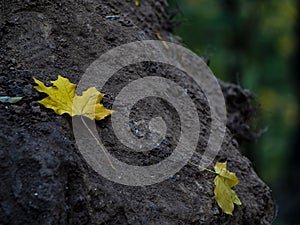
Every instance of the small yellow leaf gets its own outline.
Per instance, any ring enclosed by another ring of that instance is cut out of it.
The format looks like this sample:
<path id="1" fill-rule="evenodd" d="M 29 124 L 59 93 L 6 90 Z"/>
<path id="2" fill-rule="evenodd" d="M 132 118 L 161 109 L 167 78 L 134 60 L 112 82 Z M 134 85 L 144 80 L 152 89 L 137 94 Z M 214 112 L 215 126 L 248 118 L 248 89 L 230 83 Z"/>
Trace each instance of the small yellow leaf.
<path id="1" fill-rule="evenodd" d="M 95 87 L 90 88 L 83 92 L 82 96 L 75 95 L 76 84 L 71 83 L 68 79 L 58 75 L 58 79 L 50 82 L 54 85 L 50 87 L 46 86 L 40 81 L 33 77 L 35 83 L 39 85 L 34 87 L 37 91 L 46 93 L 49 96 L 45 98 L 38 102 L 48 108 L 52 109 L 59 115 L 66 113 L 72 116 L 81 115 L 93 120 L 93 119 L 100 120 L 111 114 L 113 110 L 108 110 L 100 103 L 104 95 L 97 91 Z"/>
<path id="2" fill-rule="evenodd" d="M 232 213 L 234 209 L 234 204 L 240 205 L 242 204 L 235 191 L 231 189 L 231 188 L 237 184 L 238 184 L 238 179 L 235 174 L 236 173 L 229 172 L 226 168 L 226 162 L 223 163 L 217 162 L 214 168 L 216 173 L 218 174 L 215 178 L 214 180 L 215 188 L 214 190 L 215 198 L 219 206 L 223 211 L 224 213 L 232 215 Z"/>
<path id="3" fill-rule="evenodd" d="M 232 195 L 231 189 L 227 183 L 226 183 L 224 178 L 220 176 L 216 176 L 214 180 L 215 188 L 214 190 L 215 198 L 219 206 L 223 211 L 224 213 L 232 215 L 232 213 L 234 209 L 234 205 L 231 197 Z"/>
<path id="4" fill-rule="evenodd" d="M 135 1 L 135 6 L 138 7 L 140 6 L 140 2 L 139 1 Z"/>
<path id="5" fill-rule="evenodd" d="M 227 165 L 227 162 L 222 163 L 218 162 L 217 162 L 214 168 L 216 173 L 225 178 L 226 178 L 226 182 L 228 183 L 230 187 L 232 187 L 238 184 L 238 179 L 235 174 L 235 173 L 230 172 L 226 169 Z"/>

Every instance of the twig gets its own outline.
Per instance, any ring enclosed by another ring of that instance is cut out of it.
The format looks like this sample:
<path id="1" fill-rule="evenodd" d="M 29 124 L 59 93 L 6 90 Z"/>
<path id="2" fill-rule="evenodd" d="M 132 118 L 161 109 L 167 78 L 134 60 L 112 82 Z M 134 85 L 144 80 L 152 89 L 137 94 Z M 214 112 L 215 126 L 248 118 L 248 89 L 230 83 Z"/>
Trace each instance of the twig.
<path id="1" fill-rule="evenodd" d="M 214 171 L 203 167 L 192 162 L 189 162 L 190 164 L 197 167 L 207 171 L 218 175 L 219 174 Z"/>

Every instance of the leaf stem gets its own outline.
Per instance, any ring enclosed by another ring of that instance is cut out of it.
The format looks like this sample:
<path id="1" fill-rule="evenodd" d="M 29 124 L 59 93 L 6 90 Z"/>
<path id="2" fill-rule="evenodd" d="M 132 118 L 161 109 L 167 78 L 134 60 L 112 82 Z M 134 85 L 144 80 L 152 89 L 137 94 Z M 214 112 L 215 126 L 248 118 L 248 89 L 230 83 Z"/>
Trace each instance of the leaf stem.
<path id="1" fill-rule="evenodd" d="M 84 120 L 82 115 L 80 116 L 81 118 L 81 120 L 86 128 L 96 141 L 99 146 L 105 155 L 109 163 L 112 168 L 112 169 L 116 170 L 116 169 L 112 163 L 112 162 L 109 156 L 107 151 L 103 148 L 98 139 L 94 134 L 90 128 L 88 126 Z"/>
<path id="2" fill-rule="evenodd" d="M 215 174 L 220 175 L 214 171 L 203 167 L 192 162 L 189 162 L 190 164 L 197 167 L 212 173 Z"/>

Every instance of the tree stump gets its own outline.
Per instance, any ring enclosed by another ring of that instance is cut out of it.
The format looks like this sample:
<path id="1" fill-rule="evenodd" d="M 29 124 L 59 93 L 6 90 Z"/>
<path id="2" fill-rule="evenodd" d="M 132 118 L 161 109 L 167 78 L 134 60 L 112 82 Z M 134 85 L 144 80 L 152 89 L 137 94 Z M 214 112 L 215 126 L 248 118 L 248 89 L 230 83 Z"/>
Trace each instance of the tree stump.
<path id="1" fill-rule="evenodd" d="M 232 216 L 224 214 L 215 201 L 213 191 L 214 187 L 213 180 L 215 175 L 188 164 L 172 177 L 158 184 L 140 187 L 126 186 L 107 180 L 95 172 L 85 161 L 78 150 L 73 136 L 71 118 L 65 115 L 59 116 L 36 102 L 45 97 L 34 90 L 33 76 L 48 83 L 60 74 L 68 78 L 74 83 L 78 83 L 88 66 L 103 53 L 117 46 L 134 41 L 157 39 L 157 32 L 166 39 L 172 30 L 172 26 L 168 19 L 168 6 L 166 0 L 155 0 L 141 1 L 138 7 L 131 1 L 110 0 L 89 0 L 41 1 L 33 0 L 21 1 L 13 0 L 2 5 L 0 32 L 0 96 L 24 96 L 23 100 L 15 104 L 1 103 L 0 156 L 0 224 L 23 225 L 70 224 L 74 225 L 113 224 L 251 224 L 271 224 L 273 219 L 273 202 L 271 196 L 271 191 L 257 175 L 253 169 L 250 161 L 239 152 L 239 146 L 235 137 L 247 136 L 246 120 L 251 109 L 251 94 L 237 86 L 220 82 L 226 99 L 228 110 L 228 127 L 224 143 L 215 161 L 227 161 L 229 169 L 237 174 L 240 182 L 235 189 L 243 204 L 236 206 Z M 191 79 L 186 79 L 183 73 L 165 65 L 146 62 L 119 71 L 104 89 L 106 96 L 103 103 L 110 108 L 114 97 L 129 80 L 159 74 L 176 82 L 187 89 L 199 112 L 199 119 L 202 127 L 206 128 L 201 135 L 197 150 L 199 153 L 205 148 L 209 127 L 209 110 L 205 97 Z M 100 137 L 114 155 L 147 164 L 155 163 L 171 152 L 178 140 L 176 133 L 180 127 L 177 123 L 170 128 L 170 134 L 166 142 L 158 147 L 155 153 L 140 155 L 128 153 L 121 143 L 114 138 L 110 117 L 97 123 Z M 175 113 L 171 119 L 178 122 L 178 117 L 169 103 L 157 99 L 149 99 L 152 106 L 147 108 L 146 102 L 136 105 L 137 118 L 141 119 L 149 111 L 170 119 L 170 114 Z"/>

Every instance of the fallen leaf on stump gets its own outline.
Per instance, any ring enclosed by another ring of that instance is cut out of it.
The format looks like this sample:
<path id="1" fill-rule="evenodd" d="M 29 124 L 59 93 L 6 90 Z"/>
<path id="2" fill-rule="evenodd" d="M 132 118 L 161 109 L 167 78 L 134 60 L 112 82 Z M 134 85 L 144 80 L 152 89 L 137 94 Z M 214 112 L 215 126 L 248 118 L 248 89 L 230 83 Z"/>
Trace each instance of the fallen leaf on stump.
<path id="1" fill-rule="evenodd" d="M 215 188 L 214 190 L 215 198 L 219 206 L 222 210 L 224 213 L 232 215 L 232 213 L 234 209 L 234 204 L 238 205 L 242 204 L 235 191 L 231 189 L 233 187 L 239 183 L 238 179 L 235 174 L 236 173 L 229 172 L 226 168 L 227 165 L 225 161 L 224 163 L 217 162 L 214 168 L 216 173 L 218 174 L 215 178 L 214 180 Z"/>
<path id="2" fill-rule="evenodd" d="M 75 95 L 76 84 L 71 83 L 68 79 L 58 75 L 58 79 L 50 82 L 54 85 L 50 87 L 45 86 L 44 83 L 35 78 L 34 79 L 35 83 L 39 85 L 34 87 L 37 91 L 45 93 L 49 96 L 39 101 L 39 103 L 43 105 L 47 108 L 53 109 L 59 116 L 65 113 L 69 114 L 70 116 L 74 116 L 78 115 L 86 117 L 92 120 L 100 120 L 111 114 L 112 110 L 107 109 L 100 103 L 104 96 L 105 95 L 101 93 L 94 87 L 92 87 L 83 92 L 81 96 Z"/>
<path id="3" fill-rule="evenodd" d="M 112 110 L 107 109 L 100 103 L 104 96 L 105 95 L 101 93 L 94 87 L 92 87 L 83 92 L 81 96 L 76 95 L 75 91 L 76 87 L 76 84 L 71 83 L 68 79 L 58 75 L 58 79 L 50 82 L 54 85 L 50 87 L 45 86 L 44 83 L 35 78 L 33 78 L 35 82 L 38 86 L 33 87 L 38 91 L 45 93 L 49 96 L 39 101 L 38 102 L 46 107 L 54 110 L 56 114 L 61 115 L 66 113 L 72 116 L 81 116 L 81 120 L 84 125 L 93 137 L 99 146 L 101 147 L 101 145 L 97 138 L 93 133 L 84 120 L 83 117 L 86 117 L 92 120 L 100 120 L 111 114 Z M 110 159 L 107 151 L 103 148 L 101 148 L 110 164 L 113 169 L 115 169 Z"/>

